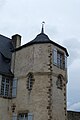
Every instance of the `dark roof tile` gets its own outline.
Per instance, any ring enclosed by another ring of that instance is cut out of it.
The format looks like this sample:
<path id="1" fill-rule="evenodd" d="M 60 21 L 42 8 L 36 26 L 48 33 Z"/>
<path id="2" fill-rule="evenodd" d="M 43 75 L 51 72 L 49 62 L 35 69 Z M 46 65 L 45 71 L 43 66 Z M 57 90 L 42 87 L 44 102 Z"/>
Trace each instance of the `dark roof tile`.
<path id="1" fill-rule="evenodd" d="M 11 39 L 8 38 L 2 35 L 0 35 L 0 52 L 7 58 L 11 59 L 11 56 L 12 52 L 11 52 L 13 49 L 13 47 L 11 43 Z"/>

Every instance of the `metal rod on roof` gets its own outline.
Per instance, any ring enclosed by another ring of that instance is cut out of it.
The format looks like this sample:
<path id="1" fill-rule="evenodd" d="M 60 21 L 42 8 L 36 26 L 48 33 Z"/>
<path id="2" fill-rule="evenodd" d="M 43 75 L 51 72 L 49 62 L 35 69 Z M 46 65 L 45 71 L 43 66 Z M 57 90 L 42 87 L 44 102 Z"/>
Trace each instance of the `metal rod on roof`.
<path id="1" fill-rule="evenodd" d="M 44 26 L 45 22 L 43 20 L 42 25 L 41 33 L 44 33 Z"/>

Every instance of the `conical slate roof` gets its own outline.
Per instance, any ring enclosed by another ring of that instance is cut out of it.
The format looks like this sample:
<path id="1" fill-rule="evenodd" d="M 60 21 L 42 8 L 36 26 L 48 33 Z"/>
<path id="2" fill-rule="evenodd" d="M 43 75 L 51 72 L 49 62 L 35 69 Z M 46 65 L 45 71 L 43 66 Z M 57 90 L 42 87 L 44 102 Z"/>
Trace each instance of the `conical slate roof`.
<path id="1" fill-rule="evenodd" d="M 44 23 L 46 22 L 42 22 L 42 26 L 41 33 L 37 35 L 35 39 L 29 42 L 28 44 L 32 44 L 37 43 L 35 44 L 42 43 L 50 43 L 51 40 L 49 38 L 44 32 Z"/>
<path id="2" fill-rule="evenodd" d="M 49 38 L 46 34 L 42 33 L 41 33 L 37 35 L 35 39 L 29 42 L 28 44 L 32 44 L 37 43 L 35 44 L 40 43 L 50 43 L 51 40 Z"/>
<path id="3" fill-rule="evenodd" d="M 56 46 L 64 50 L 65 51 L 67 56 L 68 56 L 68 52 L 67 52 L 66 48 L 65 48 L 62 46 L 49 39 L 49 37 L 44 33 L 44 29 L 42 27 L 41 33 L 36 36 L 35 39 L 34 39 L 26 44 L 18 48 L 16 48 L 16 51 L 28 46 L 35 44 L 39 44 L 42 43 L 40 44 L 49 43 L 54 44 Z"/>

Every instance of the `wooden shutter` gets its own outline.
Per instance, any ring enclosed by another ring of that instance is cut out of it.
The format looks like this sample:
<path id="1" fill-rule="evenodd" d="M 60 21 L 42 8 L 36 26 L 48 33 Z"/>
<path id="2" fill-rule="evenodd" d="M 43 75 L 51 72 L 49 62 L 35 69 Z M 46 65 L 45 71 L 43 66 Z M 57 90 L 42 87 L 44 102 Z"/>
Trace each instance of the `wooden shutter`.
<path id="1" fill-rule="evenodd" d="M 56 65 L 57 65 L 57 49 L 54 48 L 53 51 L 53 64 Z"/>
<path id="2" fill-rule="evenodd" d="M 12 92 L 12 96 L 13 98 L 16 97 L 17 89 L 17 78 L 15 78 L 13 79 Z"/>
<path id="3" fill-rule="evenodd" d="M 2 75 L 0 75 L 0 95 L 1 93 L 1 85 L 2 79 Z"/>
<path id="4" fill-rule="evenodd" d="M 28 120 L 33 120 L 33 116 L 32 113 L 28 113 Z"/>
<path id="5" fill-rule="evenodd" d="M 65 70 L 67 67 L 67 56 L 65 54 Z"/>
<path id="6" fill-rule="evenodd" d="M 17 120 L 17 114 L 13 113 L 12 120 Z"/>

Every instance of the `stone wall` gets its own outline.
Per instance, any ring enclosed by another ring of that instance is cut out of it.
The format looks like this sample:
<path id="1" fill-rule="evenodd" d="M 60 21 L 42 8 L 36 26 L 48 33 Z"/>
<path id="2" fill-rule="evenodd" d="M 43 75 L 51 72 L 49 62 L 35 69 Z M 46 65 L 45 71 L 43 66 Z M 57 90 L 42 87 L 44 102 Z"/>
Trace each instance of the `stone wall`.
<path id="1" fill-rule="evenodd" d="M 0 98 L 0 120 L 10 120 L 10 117 L 11 115 L 9 111 L 10 101 L 4 98 Z"/>
<path id="2" fill-rule="evenodd" d="M 34 117 L 35 120 L 48 120 L 48 108 L 47 110 L 48 102 L 48 96 L 47 91 L 48 93 L 49 80 L 48 75 L 50 72 L 47 65 L 49 63 L 48 52 L 48 44 L 44 45 L 43 44 L 39 45 L 34 45 L 24 48 L 20 50 L 15 53 L 15 63 L 14 74 L 15 76 L 18 80 L 17 93 L 17 97 L 11 101 L 16 105 L 15 111 L 14 112 L 18 114 L 20 112 L 24 113 L 23 112 L 25 111 L 33 113 Z M 34 79 L 34 83 L 31 91 L 28 91 L 27 86 L 27 77 L 28 73 L 33 73 Z"/>
<path id="3" fill-rule="evenodd" d="M 46 44 L 37 44 L 26 47 L 18 51 L 16 51 L 13 55 L 15 61 L 13 61 L 13 65 L 14 64 L 12 68 L 14 72 L 14 76 L 18 79 L 17 90 L 17 97 L 12 100 L 12 104 L 15 104 L 15 111 L 13 111 L 17 114 L 20 112 L 28 111 L 34 114 L 34 120 L 66 120 L 66 71 L 60 69 L 54 66 L 52 60 L 52 51 L 54 47 L 54 46 L 48 43 L 49 44 L 44 43 Z M 29 72 L 32 72 L 34 77 L 34 83 L 31 92 L 28 91 L 27 86 L 27 76 Z M 59 74 L 62 74 L 64 78 L 63 90 L 58 90 L 56 86 L 56 84 L 57 78 Z M 59 48 L 58 49 L 63 52 L 65 52 Z"/>
<path id="4" fill-rule="evenodd" d="M 14 74 L 14 77 L 17 78 L 18 82 L 17 83 L 17 97 L 12 99 L 0 98 L 0 120 L 12 120 L 13 113 L 17 115 L 20 113 L 28 112 L 33 113 L 34 120 L 66 120 L 66 83 L 67 77 L 66 79 L 67 73 L 67 71 L 65 70 L 60 69 L 57 67 L 53 65 L 53 57 L 52 55 L 53 49 L 55 46 L 51 44 L 47 43 L 43 44 L 36 44 L 25 47 L 13 53 L 12 58 L 12 70 Z M 27 88 L 27 76 L 30 72 L 31 73 L 33 74 L 34 82 L 32 88 L 32 89 L 30 92 Z M 62 90 L 58 89 L 56 84 L 58 77 L 58 76 L 60 73 L 63 77 L 63 86 Z M 57 49 L 61 51 L 65 54 L 65 52 L 61 49 L 56 47 Z"/>

